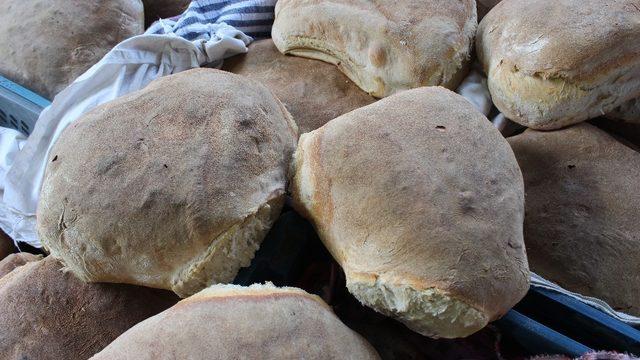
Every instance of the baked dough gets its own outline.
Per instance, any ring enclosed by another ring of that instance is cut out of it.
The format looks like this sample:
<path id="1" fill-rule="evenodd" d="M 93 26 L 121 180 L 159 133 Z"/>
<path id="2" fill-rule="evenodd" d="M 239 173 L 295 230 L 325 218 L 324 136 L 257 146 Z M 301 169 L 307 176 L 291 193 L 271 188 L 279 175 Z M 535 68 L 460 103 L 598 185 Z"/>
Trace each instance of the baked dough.
<path id="1" fill-rule="evenodd" d="M 277 217 L 284 202 L 288 166 L 297 141 L 296 127 L 285 108 L 266 87 L 240 76 L 217 70 L 200 68 L 157 79 L 142 90 L 124 96 L 94 109 L 69 126 L 61 135 L 51 151 L 37 210 L 37 229 L 44 246 L 71 271 L 84 281 L 126 283 L 172 290 L 182 297 L 188 296 L 214 283 L 232 281 L 241 266 L 248 266 L 265 235 Z"/>
<path id="2" fill-rule="evenodd" d="M 294 158 L 295 175 L 291 184 L 295 208 L 314 224 L 322 241 L 344 270 L 349 291 L 365 305 L 399 320 L 415 331 L 431 337 L 455 338 L 470 335 L 504 314 L 524 296 L 528 289 L 529 275 L 523 239 L 524 200 L 522 176 L 509 145 L 491 123 L 464 98 L 444 88 L 432 87 L 405 91 L 339 117 L 319 129 L 301 136 Z"/>
<path id="3" fill-rule="evenodd" d="M 375 97 L 384 97 L 403 90 L 430 85 L 441 85 L 454 89 L 464 76 L 477 26 L 476 3 L 472 0 L 405 0 L 401 1 L 369 0 L 279 0 L 276 4 L 274 25 L 272 31 L 273 41 L 282 53 L 322 60 L 336 65 L 360 88 Z"/>

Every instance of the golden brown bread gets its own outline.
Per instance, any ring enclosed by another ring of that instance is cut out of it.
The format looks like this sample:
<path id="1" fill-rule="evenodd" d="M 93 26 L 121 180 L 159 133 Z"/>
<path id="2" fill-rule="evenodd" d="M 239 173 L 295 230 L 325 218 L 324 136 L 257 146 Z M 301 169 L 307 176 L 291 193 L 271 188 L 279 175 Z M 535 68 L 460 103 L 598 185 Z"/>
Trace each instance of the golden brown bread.
<path id="1" fill-rule="evenodd" d="M 479 24 L 477 39 L 477 53 L 488 75 L 488 84 L 494 103 L 508 118 L 526 126 L 537 129 L 556 129 L 607 113 L 629 100 L 640 96 L 640 0 L 510 0 L 506 0 L 497 5 Z"/>
<path id="2" fill-rule="evenodd" d="M 87 359 L 110 343 L 114 339 L 133 325 L 175 304 L 179 298 L 166 291 L 126 285 L 112 284 L 86 284 L 74 277 L 71 273 L 63 272 L 59 263 L 50 256 L 42 260 L 28 263 L 19 267 L 0 279 L 0 357 L 4 360 L 36 359 L 40 360 Z"/>
<path id="3" fill-rule="evenodd" d="M 284 203 L 288 165 L 297 141 L 296 126 L 283 105 L 262 85 L 228 72 L 201 68 L 158 79 L 142 90 L 119 98 L 90 111 L 66 129 L 52 149 L 37 209 L 37 227 L 43 245 L 71 271 L 85 281 L 127 283 L 172 290 L 181 296 L 188 296 L 214 283 L 231 281 L 241 266 L 247 266 Z"/>
<path id="4" fill-rule="evenodd" d="M 245 76 L 253 80 L 261 82 L 270 89 L 287 108 L 298 126 L 300 133 L 308 132 L 316 129 L 333 119 L 350 111 L 372 103 L 375 99 L 361 90 L 334 66 L 319 61 L 296 57 L 282 55 L 277 49 L 270 38 L 249 44 L 249 53 L 228 58 L 221 69 Z"/>
<path id="5" fill-rule="evenodd" d="M 314 224 L 322 241 L 345 271 L 349 291 L 365 305 L 398 319 L 414 330 L 428 336 L 449 338 L 467 336 L 500 317 L 522 298 L 528 289 L 529 275 L 522 232 L 524 213 L 522 177 L 514 156 L 506 141 L 487 119 L 462 97 L 443 88 L 433 87 L 405 91 L 339 117 L 319 129 L 301 136 L 294 158 L 295 174 L 291 186 L 295 207 Z"/>
<path id="6" fill-rule="evenodd" d="M 557 131 L 543 132 L 529 130 L 522 134 L 509 139 L 523 173 L 526 193 L 525 241 L 532 271 L 572 291 L 606 300 L 614 309 L 635 315 L 640 317 L 640 225 L 637 220 L 640 215 L 640 154 L 593 126 L 585 123 Z"/>
<path id="7" fill-rule="evenodd" d="M 51 99 L 104 56 L 114 46 L 125 39 L 143 33 L 144 27 L 143 4 L 139 0 L 3 0 L 0 13 L 0 74 L 34 91 L 47 98 Z"/>
<path id="8" fill-rule="evenodd" d="M 273 41 L 282 53 L 322 60 L 336 65 L 360 88 L 375 97 L 384 97 L 403 90 L 430 85 L 440 85 L 455 88 L 464 75 L 477 25 L 476 3 L 471 0 L 431 0 L 374 1 L 366 0 L 281 0 L 276 3 L 275 20 L 272 31 Z"/>
<path id="9" fill-rule="evenodd" d="M 277 288 L 270 285 L 253 285 L 249 287 L 230 285 L 216 285 L 180 302 L 175 306 L 135 326 L 91 359 L 98 360 L 103 359 L 116 360 L 133 359 L 137 360 L 190 359 L 196 360 L 225 359 L 379 359 L 377 353 L 366 341 L 343 324 L 320 298 L 295 288 Z"/>

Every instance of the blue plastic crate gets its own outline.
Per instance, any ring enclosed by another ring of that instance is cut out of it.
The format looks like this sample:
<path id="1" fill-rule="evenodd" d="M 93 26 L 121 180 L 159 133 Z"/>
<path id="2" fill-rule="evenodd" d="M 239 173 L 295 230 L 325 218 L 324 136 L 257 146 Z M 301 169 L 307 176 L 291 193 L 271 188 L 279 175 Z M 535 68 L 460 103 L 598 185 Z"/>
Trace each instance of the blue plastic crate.
<path id="1" fill-rule="evenodd" d="M 27 135 L 31 133 L 40 114 L 43 109 L 50 105 L 50 101 L 39 95 L 9 80 L 4 77 L 0 76 L 0 126 L 18 130 Z"/>

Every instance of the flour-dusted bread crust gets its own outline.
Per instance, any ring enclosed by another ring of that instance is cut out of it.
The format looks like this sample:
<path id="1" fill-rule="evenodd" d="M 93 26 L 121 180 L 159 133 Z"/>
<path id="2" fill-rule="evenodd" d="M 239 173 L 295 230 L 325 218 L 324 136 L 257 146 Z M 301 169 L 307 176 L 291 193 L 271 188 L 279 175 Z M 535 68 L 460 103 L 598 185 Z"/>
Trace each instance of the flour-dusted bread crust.
<path id="1" fill-rule="evenodd" d="M 24 253 L 18 253 L 12 254 L 6 257 L 0 261 L 0 279 L 12 271 L 16 268 L 33 261 L 37 261 L 41 259 L 41 256 L 22 252 Z"/>
<path id="2" fill-rule="evenodd" d="M 168 308 L 177 302 L 178 298 L 168 291 L 118 284 L 86 284 L 67 272 L 63 272 L 61 264 L 50 256 L 42 260 L 28 263 L 15 269 L 0 279 L 0 353 L 3 360 L 13 360 L 34 359 L 40 360 L 87 359 L 102 349 L 121 334 L 135 324 Z"/>
<path id="3" fill-rule="evenodd" d="M 605 114 L 629 100 L 640 96 L 640 10 L 640 0 L 506 0 L 495 6 L 479 25 L 477 40 L 477 52 L 488 76 L 488 84 L 494 102 L 506 117 L 526 126 L 537 129 L 555 129 Z"/>
<path id="4" fill-rule="evenodd" d="M 273 40 L 280 51 L 289 54 L 322 60 L 336 65 L 360 88 L 375 97 L 384 97 L 403 90 L 430 85 L 440 85 L 455 88 L 464 75 L 477 25 L 476 3 L 472 0 L 434 0 L 430 1 L 418 0 L 386 1 L 382 0 L 279 0 L 276 5 L 274 25 L 272 31 Z"/>
<path id="5" fill-rule="evenodd" d="M 158 79 L 142 90 L 119 98 L 93 110 L 67 128 L 52 149 L 38 205 L 37 226 L 43 244 L 73 272 L 85 281 L 128 283 L 172 290 L 181 296 L 188 296 L 214 283 L 231 281 L 241 266 L 247 266 L 268 230 L 277 217 L 284 202 L 288 166 L 297 141 L 296 126 L 285 108 L 266 87 L 240 76 L 217 70 L 203 68 L 188 71 Z"/>
<path id="6" fill-rule="evenodd" d="M 312 221 L 325 245 L 344 269 L 349 290 L 363 303 L 382 313 L 395 317 L 417 332 L 428 336 L 450 338 L 467 336 L 505 314 L 528 290 L 529 274 L 523 239 L 524 198 L 522 178 L 513 153 L 498 131 L 464 98 L 443 88 L 433 87 L 406 91 L 351 112 L 331 121 L 318 130 L 302 135 L 294 157 L 295 175 L 291 183 L 295 207 Z"/>
<path id="7" fill-rule="evenodd" d="M 361 360 L 379 358 L 376 352 L 364 339 L 344 325 L 320 298 L 295 288 L 277 288 L 271 285 L 253 285 L 249 287 L 230 285 L 214 285 L 189 298 L 182 301 L 175 306 L 135 326 L 91 359 L 125 360 L 220 359 L 347 359 Z"/>
<path id="8" fill-rule="evenodd" d="M 262 83 L 270 89 L 287 108 L 298 126 L 300 133 L 304 133 L 317 129 L 329 121 L 352 110 L 373 103 L 375 99 L 360 89 L 334 66 L 320 61 L 291 56 L 284 56 L 277 49 L 271 39 L 266 39 L 249 44 L 249 53 L 226 59 L 222 69 L 231 72 L 242 75 Z"/>
<path id="9" fill-rule="evenodd" d="M 560 131 L 544 132 L 529 130 L 522 134 L 509 139 L 523 173 L 526 193 L 525 241 L 532 271 L 572 291 L 605 300 L 615 309 L 640 317 L 640 225 L 637 220 L 640 216 L 640 153 L 620 143 L 606 133 L 589 124 L 580 124 Z"/>
<path id="10" fill-rule="evenodd" d="M 142 1 L 136 0 L 2 0 L 0 15 L 0 74 L 50 99 L 66 87 L 74 80 L 96 63 L 113 47 L 125 39 L 142 33 L 144 29 L 144 18 Z"/>

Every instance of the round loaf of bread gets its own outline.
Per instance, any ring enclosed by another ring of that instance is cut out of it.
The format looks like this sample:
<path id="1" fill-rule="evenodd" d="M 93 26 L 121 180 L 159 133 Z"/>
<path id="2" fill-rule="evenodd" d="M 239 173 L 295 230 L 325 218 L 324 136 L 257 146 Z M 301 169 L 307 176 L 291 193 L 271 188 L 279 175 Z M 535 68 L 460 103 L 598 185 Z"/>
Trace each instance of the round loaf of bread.
<path id="1" fill-rule="evenodd" d="M 315 131 L 302 135 L 294 157 L 295 176 L 292 181 L 292 191 L 296 209 L 312 221 L 324 243 L 345 272 L 348 290 L 364 304 L 382 313 L 396 318 L 423 335 L 448 338 L 467 336 L 506 313 L 528 291 L 529 275 L 523 237 L 524 199 L 522 177 L 509 145 L 491 123 L 464 98 L 443 88 L 431 87 L 406 91 L 341 116 Z"/>
<path id="2" fill-rule="evenodd" d="M 272 31 L 273 40 L 280 51 L 289 54 L 322 60 L 336 65 L 360 88 L 375 97 L 384 97 L 399 91 L 429 85 L 442 85 L 454 89 L 464 76 L 477 26 L 476 3 L 472 0 L 433 0 L 429 1 L 419 0 L 386 1 L 352 0 L 324 1 L 320 0 L 279 0 L 276 4 L 274 25 Z"/>
<path id="3" fill-rule="evenodd" d="M 0 261 L 0 278 L 14 270 L 14 269 L 23 265 L 29 262 L 41 260 L 41 256 L 23 252 L 9 255 Z"/>
<path id="4" fill-rule="evenodd" d="M 30 89 L 47 98 L 51 99 L 79 76 L 100 60 L 111 48 L 127 38 L 144 32 L 144 19 L 142 0 L 3 0 L 0 17 L 0 74 Z"/>
<path id="5" fill-rule="evenodd" d="M 0 353 L 3 359 L 11 360 L 26 359 L 50 360 L 71 359 L 87 359 L 102 349 L 133 325 L 168 308 L 179 300 L 175 295 L 168 291 L 118 284 L 87 284 L 77 279 L 70 273 L 62 271 L 61 264 L 50 256 L 42 260 L 28 263 L 15 269 L 0 279 Z"/>
<path id="6" fill-rule="evenodd" d="M 297 57 L 281 55 L 270 38 L 249 44 L 249 53 L 227 59 L 221 69 L 239 74 L 262 83 L 272 90 L 288 109 L 298 126 L 300 133 L 304 133 L 317 129 L 329 121 L 352 110 L 373 103 L 375 99 L 360 89 L 334 66 L 318 61 Z"/>
<path id="7" fill-rule="evenodd" d="M 295 288 L 279 288 L 266 284 L 247 287 L 232 285 L 214 285 L 180 302 L 175 306 L 133 327 L 91 359 L 97 360 L 104 359 L 115 360 L 216 359 L 379 359 L 377 353 L 364 339 L 344 325 L 320 298 Z"/>
<path id="8" fill-rule="evenodd" d="M 637 0 L 506 0 L 497 5 L 482 21 L 478 29 L 477 44 L 478 55 L 488 75 L 488 84 L 494 103 L 507 118 L 534 129 L 556 129 L 605 114 L 629 100 L 640 96 L 640 5 Z"/>
<path id="9" fill-rule="evenodd" d="M 558 131 L 544 132 L 530 130 L 509 140 L 522 170 L 525 182 L 526 196 L 525 241 L 532 271 L 572 291 L 604 300 L 617 310 L 640 316 L 640 224 L 637 220 L 640 216 L 640 153 L 620 143 L 603 131 L 591 125 L 585 123 Z"/>
<path id="10" fill-rule="evenodd" d="M 188 296 L 214 283 L 232 281 L 241 266 L 247 266 L 270 227 L 277 217 L 284 202 L 288 166 L 297 141 L 295 124 L 282 104 L 262 85 L 228 72 L 202 68 L 188 71 L 158 79 L 142 90 L 119 98 L 90 111 L 66 129 L 51 151 L 37 210 L 37 226 L 43 245 L 71 271 L 85 281 L 127 283 L 172 290 L 182 297 Z"/>

